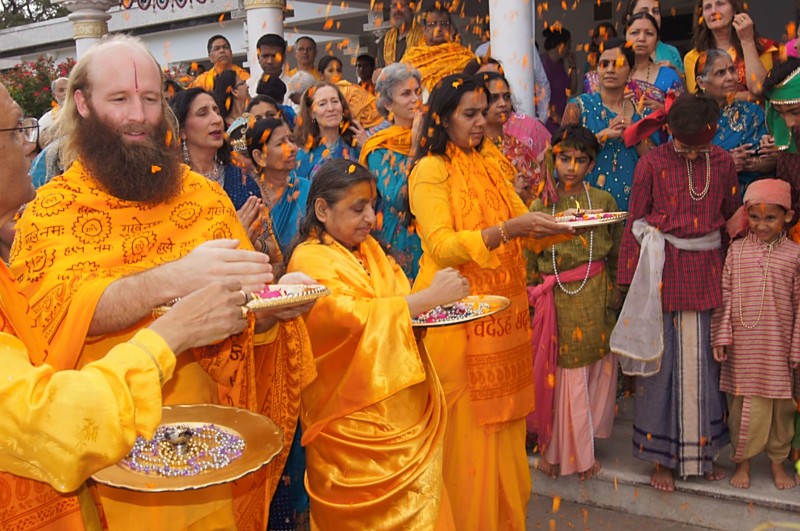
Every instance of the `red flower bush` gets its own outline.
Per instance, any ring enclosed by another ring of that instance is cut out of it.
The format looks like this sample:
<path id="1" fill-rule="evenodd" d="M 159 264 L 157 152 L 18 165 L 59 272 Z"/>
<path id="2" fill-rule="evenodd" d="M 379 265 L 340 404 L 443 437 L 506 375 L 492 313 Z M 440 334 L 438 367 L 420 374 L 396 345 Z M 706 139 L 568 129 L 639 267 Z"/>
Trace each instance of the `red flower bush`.
<path id="1" fill-rule="evenodd" d="M 0 74 L 0 80 L 4 83 L 10 94 L 21 107 L 25 116 L 40 117 L 53 107 L 55 101 L 51 94 L 51 82 L 59 77 L 67 77 L 75 63 L 74 59 L 70 58 L 63 62 L 56 64 L 53 58 L 45 56 L 41 56 L 34 61 L 20 63 L 13 69 Z"/>

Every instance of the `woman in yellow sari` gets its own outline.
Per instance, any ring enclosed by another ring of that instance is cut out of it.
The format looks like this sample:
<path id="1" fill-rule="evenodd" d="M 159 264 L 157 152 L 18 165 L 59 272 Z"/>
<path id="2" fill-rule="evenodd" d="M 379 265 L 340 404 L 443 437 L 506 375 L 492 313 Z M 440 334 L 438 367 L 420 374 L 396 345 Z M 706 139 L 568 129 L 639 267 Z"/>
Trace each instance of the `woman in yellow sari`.
<path id="1" fill-rule="evenodd" d="M 429 134 L 418 149 L 417 162 L 410 175 L 410 205 L 424 249 L 414 290 L 425 289 L 441 268 L 454 267 L 470 280 L 472 294 L 496 294 L 511 298 L 511 306 L 502 312 L 468 324 L 430 330 L 424 340 L 447 397 L 448 417 L 445 445 L 444 478 L 458 530 L 521 530 L 525 528 L 525 511 L 531 489 L 528 463 L 525 447 L 526 429 L 525 416 L 534 409 L 533 369 L 522 237 L 534 236 L 540 238 L 573 232 L 543 213 L 530 213 L 512 188 L 513 167 L 491 142 L 483 142 L 488 96 L 480 81 L 459 74 L 446 77 L 431 95 L 422 130 Z M 535 250 L 567 237 L 527 241 Z"/>
<path id="2" fill-rule="evenodd" d="M 316 174 L 310 188 L 306 214 L 301 223 L 288 271 L 302 270 L 332 290 L 330 295 L 319 300 L 306 317 L 319 376 L 302 394 L 302 444 L 306 447 L 307 467 L 306 485 L 311 501 L 311 519 L 313 529 L 362 530 L 455 529 L 442 480 L 442 450 L 445 427 L 445 398 L 422 345 L 417 343 L 410 317 L 466 296 L 470 288 L 465 278 L 453 269 L 445 269 L 432 278 L 429 288 L 410 295 L 410 283 L 395 262 L 386 256 L 370 233 L 375 222 L 376 178 L 359 164 L 340 159 L 327 162 Z"/>

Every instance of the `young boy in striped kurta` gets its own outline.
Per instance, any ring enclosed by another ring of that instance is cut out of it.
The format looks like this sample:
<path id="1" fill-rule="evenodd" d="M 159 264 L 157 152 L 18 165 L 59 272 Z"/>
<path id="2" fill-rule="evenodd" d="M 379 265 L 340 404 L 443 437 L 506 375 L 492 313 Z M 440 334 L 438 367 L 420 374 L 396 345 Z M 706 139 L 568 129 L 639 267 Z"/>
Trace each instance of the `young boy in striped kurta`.
<path id="1" fill-rule="evenodd" d="M 786 472 L 783 464 L 789 453 L 794 431 L 794 415 L 796 404 L 792 396 L 793 368 L 800 366 L 800 328 L 797 321 L 800 308 L 800 246 L 786 238 L 784 227 L 792 218 L 790 185 L 785 181 L 766 179 L 752 183 L 745 194 L 744 205 L 728 222 L 728 232 L 733 237 L 744 234 L 743 238 L 734 241 L 728 251 L 722 277 L 723 305 L 712 314 L 712 341 L 714 358 L 722 364 L 720 388 L 727 393 L 730 412 L 728 422 L 736 471 L 729 482 L 736 488 L 750 487 L 750 459 L 764 451 L 769 456 L 774 484 L 779 490 L 795 487 L 795 479 Z"/>

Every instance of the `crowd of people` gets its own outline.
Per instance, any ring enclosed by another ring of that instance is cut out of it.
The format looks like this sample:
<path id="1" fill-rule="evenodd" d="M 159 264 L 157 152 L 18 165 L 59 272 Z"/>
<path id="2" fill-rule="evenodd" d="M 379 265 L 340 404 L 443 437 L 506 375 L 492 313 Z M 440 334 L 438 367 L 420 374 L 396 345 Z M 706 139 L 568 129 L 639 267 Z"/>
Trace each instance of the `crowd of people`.
<path id="1" fill-rule="evenodd" d="M 653 464 L 652 487 L 672 492 L 677 478 L 701 477 L 748 489 L 751 458 L 766 452 L 777 489 L 800 485 L 786 461 L 800 461 L 800 232 L 795 217 L 800 199 L 800 62 L 793 47 L 759 37 L 741 0 L 700 0 L 692 50 L 684 56 L 660 39 L 661 13 L 658 0 L 629 0 L 619 27 L 608 24 L 596 28 L 581 88 L 570 33 L 559 25 L 547 27 L 540 64 L 547 75 L 535 117 L 519 111 L 500 62 L 461 45 L 450 11 L 439 5 L 415 12 L 409 0 L 391 2 L 390 29 L 380 41 L 378 56 L 358 56 L 358 81 L 343 80 L 341 58 L 318 55 L 315 39 L 301 36 L 294 45 L 295 69 L 286 68 L 287 44 L 281 35 L 265 34 L 256 43 L 262 75 L 256 80 L 234 63 L 230 43 L 220 34 L 207 39 L 210 70 L 191 65 L 187 84 L 165 83 L 162 70 L 141 40 L 122 35 L 105 38 L 82 57 L 68 78 L 52 82 L 58 105 L 40 121 L 26 117 L 0 84 L 0 216 L 6 261 L 0 265 L 0 314 L 7 361 L 0 387 L 4 408 L 0 486 L 8 493 L 0 528 L 71 529 L 524 529 L 531 484 L 528 453 L 537 453 L 539 471 L 552 478 L 575 474 L 586 481 L 601 471 L 593 441 L 612 435 L 616 401 L 624 390 L 635 395 L 632 455 Z M 219 403 L 267 415 L 281 428 L 283 449 L 266 467 L 233 482 L 188 492 L 131 492 L 92 483 L 89 475 L 122 459 L 138 435 L 150 437 L 159 423 L 161 405 Z M 422 330 L 412 326 L 412 317 L 471 295 L 504 295 L 510 306 L 485 319 Z M 250 295 L 270 284 L 325 284 L 329 296 L 286 309 L 247 310 Z M 627 211 L 627 222 L 578 229 L 558 218 Z M 728 472 L 715 463 L 728 444 L 736 469 Z M 173 309 L 155 319 L 152 309 L 170 302 Z"/>

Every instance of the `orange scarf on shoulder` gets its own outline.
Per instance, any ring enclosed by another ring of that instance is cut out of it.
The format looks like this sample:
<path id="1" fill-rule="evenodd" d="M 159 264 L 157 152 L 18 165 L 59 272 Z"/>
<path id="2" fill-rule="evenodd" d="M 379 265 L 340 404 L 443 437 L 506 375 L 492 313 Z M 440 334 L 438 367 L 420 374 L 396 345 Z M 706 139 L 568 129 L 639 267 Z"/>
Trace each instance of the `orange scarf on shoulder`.
<path id="1" fill-rule="evenodd" d="M 408 157 L 411 155 L 412 139 L 410 128 L 394 125 L 376 133 L 368 139 L 361 151 L 359 163 L 366 167 L 368 154 L 378 149 L 387 149 L 399 153 Z"/>

